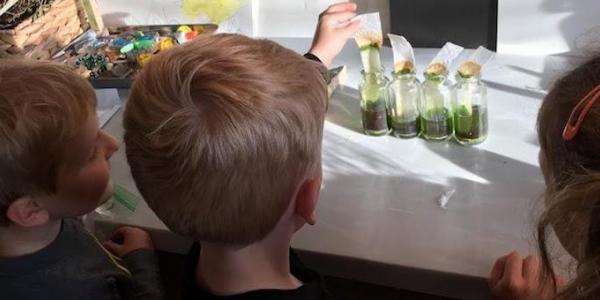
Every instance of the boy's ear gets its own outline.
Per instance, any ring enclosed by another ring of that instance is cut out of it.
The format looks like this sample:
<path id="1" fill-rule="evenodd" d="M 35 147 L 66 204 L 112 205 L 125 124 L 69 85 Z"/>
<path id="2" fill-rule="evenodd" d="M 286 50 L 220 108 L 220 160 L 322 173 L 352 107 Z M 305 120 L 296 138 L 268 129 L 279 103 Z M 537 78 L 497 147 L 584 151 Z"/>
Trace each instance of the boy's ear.
<path id="1" fill-rule="evenodd" d="M 32 227 L 42 225 L 48 222 L 50 218 L 49 212 L 42 206 L 36 200 L 29 196 L 24 196 L 12 202 L 9 206 L 6 213 L 8 219 L 19 226 L 24 227 Z"/>
<path id="2" fill-rule="evenodd" d="M 316 224 L 316 208 L 320 192 L 321 184 L 321 178 L 307 179 L 301 186 L 296 196 L 295 207 L 295 213 L 302 218 L 309 224 L 312 225 Z"/>

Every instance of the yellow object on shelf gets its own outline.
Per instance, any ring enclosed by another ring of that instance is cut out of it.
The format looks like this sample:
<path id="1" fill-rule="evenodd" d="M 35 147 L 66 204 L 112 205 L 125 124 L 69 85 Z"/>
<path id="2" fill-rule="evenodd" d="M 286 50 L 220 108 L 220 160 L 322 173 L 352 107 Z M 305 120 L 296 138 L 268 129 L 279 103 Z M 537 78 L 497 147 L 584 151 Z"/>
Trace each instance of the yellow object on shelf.
<path id="1" fill-rule="evenodd" d="M 163 51 L 168 49 L 174 46 L 175 44 L 174 40 L 173 39 L 169 37 L 164 37 L 166 38 L 161 38 L 159 46 L 160 51 Z"/>
<path id="2" fill-rule="evenodd" d="M 248 4 L 248 0 L 183 0 L 183 15 L 192 19 L 204 15 L 208 17 L 212 23 L 219 24 L 230 18 L 242 7 Z"/>
<path id="3" fill-rule="evenodd" d="M 139 66 L 142 67 L 150 61 L 152 57 L 152 54 L 148 53 L 141 53 L 137 55 L 136 59 Z"/>
<path id="4" fill-rule="evenodd" d="M 200 34 L 204 32 L 204 30 L 203 26 L 199 25 L 194 25 L 193 27 L 193 31 L 199 32 L 197 33 Z"/>
<path id="5" fill-rule="evenodd" d="M 181 25 L 183 26 L 179 26 L 177 29 L 178 32 L 185 32 L 183 33 L 191 32 L 192 30 L 189 26 L 185 25 Z"/>

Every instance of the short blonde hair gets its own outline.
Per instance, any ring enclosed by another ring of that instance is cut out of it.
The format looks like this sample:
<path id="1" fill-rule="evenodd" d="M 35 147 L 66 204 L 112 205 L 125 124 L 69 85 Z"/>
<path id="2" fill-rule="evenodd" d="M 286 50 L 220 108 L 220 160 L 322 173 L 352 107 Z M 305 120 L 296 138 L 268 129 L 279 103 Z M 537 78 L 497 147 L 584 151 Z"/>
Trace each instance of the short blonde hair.
<path id="1" fill-rule="evenodd" d="M 234 244 L 247 244 L 262 239 L 275 227 L 303 180 L 320 172 L 322 132 L 327 103 L 326 83 L 320 73 L 323 67 L 271 41 L 253 39 L 237 35 L 223 34 L 202 38 L 165 52 L 154 58 L 136 78 L 127 105 L 124 118 L 126 153 L 137 186 L 151 208 L 171 230 L 198 240 Z"/>
<path id="2" fill-rule="evenodd" d="M 50 194 L 55 192 L 57 169 L 65 156 L 65 145 L 74 137 L 81 126 L 90 115 L 95 113 L 96 100 L 94 90 L 86 80 L 64 66 L 47 62 L 2 59 L 0 63 L 0 225 L 7 225 L 6 209 L 17 198 L 28 195 Z"/>

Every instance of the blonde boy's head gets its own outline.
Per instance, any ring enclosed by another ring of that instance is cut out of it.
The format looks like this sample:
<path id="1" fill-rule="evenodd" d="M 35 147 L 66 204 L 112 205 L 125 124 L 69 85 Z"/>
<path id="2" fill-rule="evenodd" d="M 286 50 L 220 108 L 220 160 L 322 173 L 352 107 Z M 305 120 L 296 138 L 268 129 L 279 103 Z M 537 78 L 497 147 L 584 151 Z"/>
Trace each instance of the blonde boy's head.
<path id="1" fill-rule="evenodd" d="M 306 60 L 301 56 L 270 41 L 252 39 L 237 35 L 216 35 L 198 40 L 170 50 L 154 58 L 137 77 L 128 102 L 124 117 L 126 152 L 133 176 L 140 191 L 152 209 L 172 230 L 198 240 L 236 244 L 247 244 L 260 240 L 273 230 L 304 180 L 321 176 L 321 144 L 324 118 L 327 104 L 327 92 L 320 65 Z"/>
<path id="2" fill-rule="evenodd" d="M 96 99 L 93 89 L 87 81 L 63 66 L 50 63 L 3 59 L 0 64 L 0 225 L 8 225 L 9 221 L 6 215 L 7 210 L 11 203 L 20 197 L 51 194 L 56 191 L 57 177 L 57 169 L 66 156 L 71 154 L 65 150 L 69 142 L 78 132 L 90 115 L 95 114 Z"/>

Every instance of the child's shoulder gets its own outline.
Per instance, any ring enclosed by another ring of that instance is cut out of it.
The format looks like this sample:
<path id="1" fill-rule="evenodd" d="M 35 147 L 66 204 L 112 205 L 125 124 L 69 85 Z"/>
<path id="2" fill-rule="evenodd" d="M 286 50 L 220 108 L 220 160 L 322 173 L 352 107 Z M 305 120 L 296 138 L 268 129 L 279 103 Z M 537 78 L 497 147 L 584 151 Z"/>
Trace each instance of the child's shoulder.
<path id="1" fill-rule="evenodd" d="M 57 299 L 63 296 L 69 298 L 74 295 L 79 295 L 83 298 L 87 298 L 91 294 L 111 300 L 121 282 L 128 282 L 129 275 L 126 270 L 121 267 L 115 259 L 108 255 L 94 236 L 87 231 L 80 220 L 72 219 L 63 219 L 60 233 L 53 242 L 43 249 L 31 254 L 13 258 L 4 258 L 0 260 L 0 284 L 3 288 L 3 295 L 9 295 L 8 299 L 24 298 Z"/>

